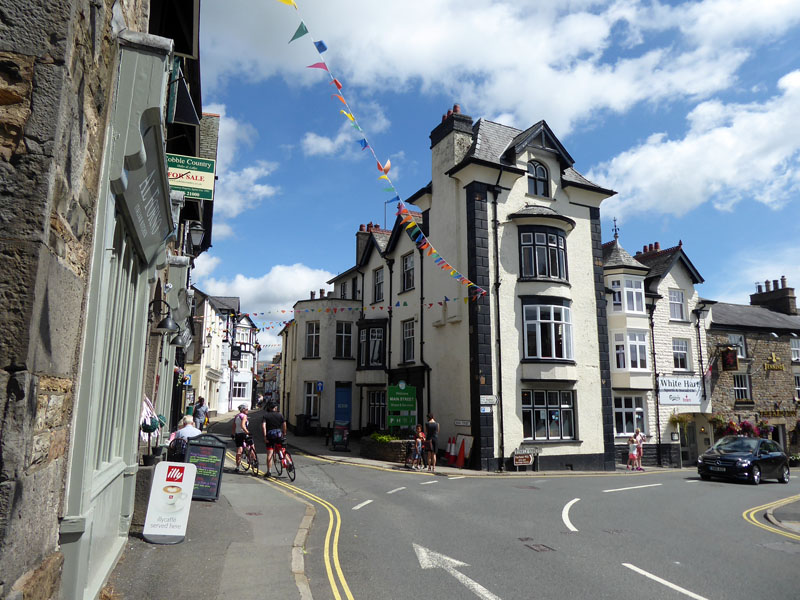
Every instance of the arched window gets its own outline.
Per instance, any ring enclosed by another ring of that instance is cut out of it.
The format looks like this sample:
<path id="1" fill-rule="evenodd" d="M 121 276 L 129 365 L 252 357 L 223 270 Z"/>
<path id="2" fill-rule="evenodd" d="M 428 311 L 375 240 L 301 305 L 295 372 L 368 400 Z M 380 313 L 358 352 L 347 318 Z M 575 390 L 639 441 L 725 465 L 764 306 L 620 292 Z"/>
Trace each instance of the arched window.
<path id="1" fill-rule="evenodd" d="M 549 197 L 549 183 L 547 170 L 545 166 L 538 162 L 534 161 L 528 163 L 528 194 Z"/>

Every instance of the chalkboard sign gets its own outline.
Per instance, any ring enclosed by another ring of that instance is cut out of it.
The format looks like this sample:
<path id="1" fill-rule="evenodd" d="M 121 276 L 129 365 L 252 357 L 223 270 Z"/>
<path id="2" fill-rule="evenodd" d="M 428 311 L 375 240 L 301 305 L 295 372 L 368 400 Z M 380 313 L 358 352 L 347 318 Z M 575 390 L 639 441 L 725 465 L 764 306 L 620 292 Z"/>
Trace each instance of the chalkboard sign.
<path id="1" fill-rule="evenodd" d="M 185 462 L 193 464 L 198 468 L 194 484 L 193 499 L 202 499 L 217 500 L 219 496 L 226 448 L 226 443 L 218 437 L 212 434 L 201 434 L 188 440 Z"/>

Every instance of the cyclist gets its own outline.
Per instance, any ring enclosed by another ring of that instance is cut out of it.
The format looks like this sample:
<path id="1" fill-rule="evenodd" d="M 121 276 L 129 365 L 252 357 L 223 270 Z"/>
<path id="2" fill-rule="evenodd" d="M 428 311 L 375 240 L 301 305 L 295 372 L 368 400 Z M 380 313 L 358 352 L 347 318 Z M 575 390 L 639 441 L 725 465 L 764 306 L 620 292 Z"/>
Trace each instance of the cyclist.
<path id="1" fill-rule="evenodd" d="M 278 404 L 270 401 L 267 405 L 267 409 L 262 421 L 262 432 L 267 450 L 267 457 L 265 473 L 265 477 L 270 477 L 270 466 L 274 451 L 274 443 L 280 441 L 286 436 L 286 430 L 287 426 L 286 421 L 282 414 L 278 410 Z"/>
<path id="2" fill-rule="evenodd" d="M 237 449 L 236 458 L 236 466 L 235 471 L 239 472 L 240 463 L 246 438 L 250 435 L 249 428 L 248 407 L 243 404 L 238 407 L 239 412 L 233 422 L 232 433 L 234 437 Z"/>

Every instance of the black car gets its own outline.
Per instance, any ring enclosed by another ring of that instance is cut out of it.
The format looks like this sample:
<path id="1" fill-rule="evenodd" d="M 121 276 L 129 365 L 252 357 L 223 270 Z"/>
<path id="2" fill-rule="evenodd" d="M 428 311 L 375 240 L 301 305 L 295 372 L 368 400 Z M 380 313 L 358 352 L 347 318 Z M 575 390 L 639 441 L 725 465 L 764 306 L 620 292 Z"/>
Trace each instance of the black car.
<path id="1" fill-rule="evenodd" d="M 782 483 L 788 483 L 790 476 L 787 456 L 776 442 L 766 439 L 737 436 L 725 436 L 698 458 L 698 472 L 701 479 L 708 480 L 715 477 L 748 481 L 755 485 L 759 484 L 762 478 L 775 478 Z"/>

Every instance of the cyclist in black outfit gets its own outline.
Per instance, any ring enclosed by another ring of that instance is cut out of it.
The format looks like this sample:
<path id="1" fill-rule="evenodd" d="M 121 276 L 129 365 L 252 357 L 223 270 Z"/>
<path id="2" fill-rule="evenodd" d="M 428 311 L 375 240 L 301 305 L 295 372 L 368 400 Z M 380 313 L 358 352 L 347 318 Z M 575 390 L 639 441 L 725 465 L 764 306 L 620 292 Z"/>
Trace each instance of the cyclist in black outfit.
<path id="1" fill-rule="evenodd" d="M 274 451 L 274 443 L 285 438 L 287 425 L 284 417 L 278 410 L 278 405 L 274 402 L 267 403 L 267 411 L 262 420 L 262 431 L 267 450 L 267 456 L 265 477 L 270 477 L 269 471 Z"/>

